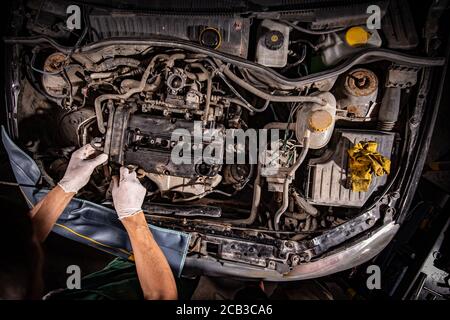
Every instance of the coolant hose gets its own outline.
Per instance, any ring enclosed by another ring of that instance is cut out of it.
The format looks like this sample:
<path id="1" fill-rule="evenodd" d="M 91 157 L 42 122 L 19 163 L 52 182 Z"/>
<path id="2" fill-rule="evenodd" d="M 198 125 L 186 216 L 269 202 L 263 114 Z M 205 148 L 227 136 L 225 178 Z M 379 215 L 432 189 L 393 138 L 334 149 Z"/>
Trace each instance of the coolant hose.
<path id="1" fill-rule="evenodd" d="M 253 194 L 251 211 L 249 217 L 244 219 L 238 219 L 225 221 L 234 225 L 251 225 L 256 220 L 260 202 L 261 200 L 261 193 L 262 189 L 261 184 L 261 164 L 258 160 L 257 170 L 253 188 Z M 264 128 L 266 130 L 275 129 L 284 130 L 288 127 L 287 123 L 276 122 L 272 122 L 265 125 Z M 294 128 L 291 124 L 288 129 L 294 130 Z"/>
<path id="2" fill-rule="evenodd" d="M 401 91 L 401 87 L 387 87 L 383 96 L 380 108 L 378 114 L 378 122 L 377 126 L 379 130 L 386 131 L 392 131 L 398 119 L 400 111 Z"/>
<path id="3" fill-rule="evenodd" d="M 116 68 L 120 66 L 125 66 L 129 67 L 136 68 L 140 65 L 140 61 L 136 59 L 124 57 L 119 57 L 121 58 L 113 58 L 107 59 L 101 63 L 89 69 L 95 72 L 103 72 L 111 70 Z"/>
<path id="4" fill-rule="evenodd" d="M 293 195 L 295 203 L 301 208 L 309 215 L 316 217 L 319 215 L 319 211 L 313 206 L 306 201 L 306 199 L 301 196 L 296 192 L 294 192 Z"/>
<path id="5" fill-rule="evenodd" d="M 217 63 L 223 67 L 223 73 L 230 79 L 238 85 L 244 89 L 257 96 L 267 101 L 276 102 L 309 102 L 316 103 L 320 105 L 324 105 L 327 103 L 322 99 L 317 97 L 309 96 L 289 96 L 273 95 L 260 90 L 237 76 L 226 66 L 220 63 Z"/>
<path id="6" fill-rule="evenodd" d="M 292 180 L 295 176 L 295 174 L 298 169 L 303 162 L 306 157 L 307 153 L 309 149 L 310 139 L 310 132 L 311 131 L 307 130 L 303 139 L 303 147 L 301 152 L 297 160 L 293 166 L 289 170 L 286 176 L 283 187 L 283 199 L 282 204 L 275 214 L 274 220 L 274 224 L 275 230 L 279 230 L 279 224 L 282 216 L 287 209 L 289 204 L 289 187 Z"/>

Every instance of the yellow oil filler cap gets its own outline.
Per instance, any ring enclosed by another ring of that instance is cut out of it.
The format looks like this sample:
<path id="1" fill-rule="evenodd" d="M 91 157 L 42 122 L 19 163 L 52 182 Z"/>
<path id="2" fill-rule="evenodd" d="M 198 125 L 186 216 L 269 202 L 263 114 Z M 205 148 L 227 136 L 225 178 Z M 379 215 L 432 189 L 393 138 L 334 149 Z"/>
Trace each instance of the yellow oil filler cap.
<path id="1" fill-rule="evenodd" d="M 313 111 L 309 118 L 309 125 L 312 130 L 318 132 L 322 132 L 326 130 L 332 125 L 333 121 L 333 119 L 330 113 L 324 110 Z"/>
<path id="2" fill-rule="evenodd" d="M 364 28 L 359 26 L 355 26 L 348 29 L 345 35 L 345 39 L 348 45 L 353 46 L 358 46 L 366 44 L 369 42 L 370 34 L 369 32 L 364 29 Z"/>

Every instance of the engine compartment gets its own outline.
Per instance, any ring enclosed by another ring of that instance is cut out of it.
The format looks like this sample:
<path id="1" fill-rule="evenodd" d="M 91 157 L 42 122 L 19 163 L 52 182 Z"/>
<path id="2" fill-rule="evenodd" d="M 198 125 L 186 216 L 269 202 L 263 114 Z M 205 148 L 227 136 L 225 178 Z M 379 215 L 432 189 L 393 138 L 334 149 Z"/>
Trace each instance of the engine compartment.
<path id="1" fill-rule="evenodd" d="M 403 173 L 402 164 L 407 157 L 409 117 L 416 112 L 417 83 L 424 77 L 424 68 L 442 66 L 443 60 L 416 55 L 422 51 L 410 40 L 408 53 L 395 51 L 382 30 L 370 29 L 359 18 L 340 26 L 338 16 L 335 25 L 306 24 L 300 19 L 281 19 L 239 16 L 187 18 L 167 29 L 162 28 L 162 18 L 142 13 L 135 22 L 141 28 L 121 29 L 117 25 L 130 18 L 124 15 L 116 17 L 97 8 L 87 18 L 86 35 L 81 34 L 73 47 L 54 43 L 50 34 L 39 30 L 28 20 L 26 29 L 40 41 L 10 40 L 21 49 L 15 55 L 24 75 L 20 81 L 21 91 L 17 98 L 17 137 L 40 167 L 44 186 L 53 187 L 61 177 L 73 149 L 89 143 L 96 149 L 109 155 L 109 163 L 96 170 L 90 182 L 76 197 L 111 207 L 110 179 L 124 165 L 136 171 L 147 192 L 144 208 L 148 221 L 155 225 L 191 233 L 190 256 L 224 260 L 270 269 L 283 274 L 298 265 L 319 259 L 348 241 L 395 220 L 395 204 L 400 196 L 393 184 Z M 352 191 L 349 151 L 357 143 L 375 142 L 377 153 L 390 162 L 390 171 L 378 176 L 370 172 L 370 185 L 367 191 Z M 353 33 L 368 37 L 363 43 L 351 44 Z M 31 1 L 25 9 L 36 19 L 35 2 Z M 111 29 L 103 29 L 104 21 L 110 21 Z"/>

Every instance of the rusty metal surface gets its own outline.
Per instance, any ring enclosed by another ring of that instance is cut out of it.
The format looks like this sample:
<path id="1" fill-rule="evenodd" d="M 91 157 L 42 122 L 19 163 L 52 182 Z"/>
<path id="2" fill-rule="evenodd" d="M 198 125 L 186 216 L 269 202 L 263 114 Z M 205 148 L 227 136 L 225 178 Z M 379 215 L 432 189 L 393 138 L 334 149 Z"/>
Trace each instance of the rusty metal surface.
<path id="1" fill-rule="evenodd" d="M 187 256 L 183 274 L 188 275 L 196 274 L 201 271 L 202 274 L 212 276 L 226 276 L 241 279 L 259 279 L 267 281 L 292 281 L 317 278 L 352 268 L 369 260 L 381 252 L 392 239 L 399 229 L 399 225 L 392 222 L 383 226 L 373 233 L 371 237 L 354 243 L 340 251 L 335 252 L 315 261 L 298 265 L 290 271 L 285 273 L 281 273 L 276 270 L 267 268 L 263 269 L 254 266 L 232 263 L 234 262 L 218 261 L 217 259 L 205 257 L 201 258 L 193 256 Z"/>

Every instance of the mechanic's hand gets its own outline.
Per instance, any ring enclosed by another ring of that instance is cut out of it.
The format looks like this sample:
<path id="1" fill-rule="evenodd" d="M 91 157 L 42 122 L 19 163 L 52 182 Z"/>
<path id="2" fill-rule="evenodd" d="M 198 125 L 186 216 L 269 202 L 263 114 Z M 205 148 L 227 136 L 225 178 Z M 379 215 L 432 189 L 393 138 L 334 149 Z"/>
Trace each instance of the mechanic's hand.
<path id="1" fill-rule="evenodd" d="M 135 170 L 130 173 L 128 168 L 124 167 L 120 167 L 120 181 L 118 176 L 112 176 L 113 185 L 112 188 L 112 196 L 115 209 L 120 219 L 131 216 L 141 211 L 142 211 L 142 205 L 146 194 L 146 190 L 137 179 Z"/>
<path id="2" fill-rule="evenodd" d="M 96 150 L 88 143 L 79 149 L 72 153 L 69 163 L 63 178 L 58 184 L 67 194 L 72 192 L 76 193 L 83 187 L 87 184 L 89 180 L 92 173 L 97 166 L 105 163 L 108 159 L 108 155 L 103 153 L 94 158 L 89 158 L 94 154 Z"/>

